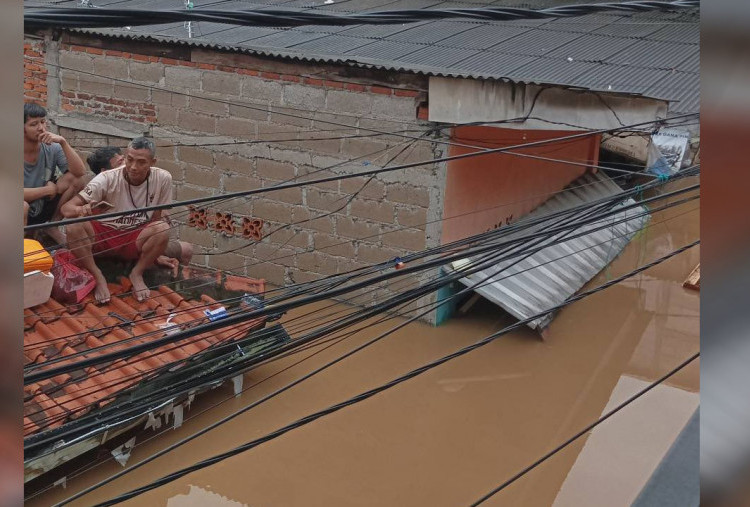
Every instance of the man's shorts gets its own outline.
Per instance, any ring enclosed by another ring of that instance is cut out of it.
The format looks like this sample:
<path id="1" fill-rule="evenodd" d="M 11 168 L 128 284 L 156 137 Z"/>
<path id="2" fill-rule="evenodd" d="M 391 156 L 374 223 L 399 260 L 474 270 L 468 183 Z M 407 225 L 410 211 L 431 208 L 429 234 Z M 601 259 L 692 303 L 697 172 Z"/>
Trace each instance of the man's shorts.
<path id="1" fill-rule="evenodd" d="M 136 240 L 147 224 L 135 228 L 119 229 L 104 224 L 98 221 L 94 220 L 90 221 L 95 233 L 95 237 L 92 252 L 96 255 L 104 257 L 115 257 L 127 260 L 138 260 L 141 255 L 136 245 Z"/>
<path id="2" fill-rule="evenodd" d="M 49 222 L 52 218 L 56 210 L 61 197 L 58 193 L 56 196 L 50 199 L 44 198 L 42 207 L 39 213 L 34 216 L 29 215 L 27 221 L 28 225 L 35 225 Z"/>

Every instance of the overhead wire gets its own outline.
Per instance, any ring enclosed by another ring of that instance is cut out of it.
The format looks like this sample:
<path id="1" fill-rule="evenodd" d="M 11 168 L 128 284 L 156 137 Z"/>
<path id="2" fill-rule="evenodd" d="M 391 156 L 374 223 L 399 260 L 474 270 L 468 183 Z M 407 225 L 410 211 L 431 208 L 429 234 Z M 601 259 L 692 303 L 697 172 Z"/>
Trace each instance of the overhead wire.
<path id="1" fill-rule="evenodd" d="M 465 293 L 475 290 L 485 284 L 487 279 L 494 278 L 498 273 L 493 273 L 485 278 L 485 279 L 472 285 L 448 298 L 435 302 L 429 303 L 414 310 L 414 312 L 426 306 L 430 308 L 425 312 L 419 313 L 415 315 L 405 323 L 400 326 L 402 327 L 406 324 L 422 317 L 428 312 L 433 311 L 434 309 L 447 303 L 452 299 L 459 297 Z M 513 273 L 491 281 L 496 281 L 506 279 L 517 275 L 523 272 L 535 269 L 543 265 L 559 260 L 559 258 L 544 262 L 537 266 L 533 266 L 525 269 L 517 273 Z M 561 258 L 567 257 L 595 247 L 596 245 L 585 247 L 581 250 L 563 255 Z M 235 413 L 232 417 L 234 417 L 249 410 L 249 406 L 248 408 L 242 409 L 239 413 Z M 365 346 L 369 346 L 378 339 L 368 342 L 367 345 L 359 347 L 357 350 L 362 350 Z M 344 358 L 340 358 L 331 363 L 330 363 L 323 368 L 326 368 Z M 151 461 L 159 456 L 153 456 L 147 460 Z M 284 390 L 285 390 L 293 386 L 292 385 L 288 385 Z M 187 443 L 184 439 L 180 445 Z M 189 440 L 195 437 L 199 435 L 193 435 Z M 138 467 L 146 463 L 139 463 Z M 319 369 L 315 372 L 323 371 Z M 676 218 L 677 217 L 673 217 L 668 220 Z M 253 406 L 257 406 L 257 404 L 253 404 Z"/>
<path id="2" fill-rule="evenodd" d="M 699 240 L 677 249 L 649 263 L 591 289 L 579 293 L 552 307 L 548 310 L 534 315 L 493 333 L 473 344 L 465 347 L 397 377 L 389 382 L 363 392 L 344 401 L 307 415 L 264 436 L 245 443 L 232 449 L 166 475 L 150 483 L 96 505 L 101 506 L 113 505 L 169 483 L 195 471 L 205 468 L 247 451 L 342 409 L 366 400 L 378 394 L 435 368 L 451 360 L 467 354 L 492 342 L 496 339 L 534 320 L 606 289 L 667 260 L 699 244 Z M 106 479 L 74 495 L 55 505 L 64 505 L 85 495 L 110 481 Z"/>
<path id="3" fill-rule="evenodd" d="M 506 230 L 507 230 L 507 229 L 506 228 Z"/>
<path id="4" fill-rule="evenodd" d="M 597 184 L 593 182 L 579 185 L 569 186 L 557 192 L 538 194 L 522 199 L 472 211 L 429 221 L 414 225 L 423 227 L 427 225 L 494 210 L 498 208 L 510 206 L 542 197 L 546 197 L 568 191 L 581 189 Z M 48 340 L 43 343 L 30 346 L 25 345 L 23 350 L 34 350 L 44 348 L 48 345 L 78 337 L 80 333 L 61 336 L 53 340 Z M 350 243 L 348 240 L 316 248 L 310 248 L 295 253 L 273 259 L 279 260 L 303 253 L 332 248 Z M 383 231 L 373 235 L 355 238 L 356 241 L 365 240 L 403 230 L 409 227 L 403 227 L 388 231 Z M 89 323 L 89 327 L 98 332 L 107 331 L 120 327 L 120 323 L 116 325 L 97 327 Z M 218 303 L 226 303 L 239 300 L 237 297 L 219 300 Z M 35 313 L 35 315 L 42 317 L 54 311 L 54 309 Z M 178 280 L 168 283 L 159 284 L 168 285 L 180 283 L 185 280 Z M 164 317 L 156 315 L 145 320 L 157 320 Z M 262 296 L 281 289 L 275 289 L 258 294 Z M 610 178 L 615 181 L 626 176 L 622 175 Z M 247 267 L 252 267 L 264 262 L 256 261 Z M 162 298 L 161 294 L 147 298 L 151 299 Z M 174 309 L 172 313 L 181 313 L 187 311 Z M 128 291 L 117 295 L 119 297 L 129 295 Z M 190 287 L 191 291 L 202 285 L 198 284 Z M 198 307 L 201 308 L 208 307 L 211 303 L 207 303 Z M 208 284 L 216 283 L 211 276 L 211 281 L 204 282 Z M 82 319 L 82 317 L 70 316 L 66 318 Z M 225 254 L 236 250 L 232 249 L 224 251 Z M 231 271 L 242 266 L 227 268 Z M 67 316 L 58 316 L 63 320 Z M 152 289 L 159 285 L 148 287 Z"/>
<path id="5" fill-rule="evenodd" d="M 94 359 L 95 358 L 83 360 L 75 363 L 73 364 L 77 367 L 82 366 L 88 366 L 89 361 L 93 364 L 94 364 L 98 362 L 102 362 L 104 357 L 108 360 L 110 359 L 109 355 L 124 355 L 121 353 L 115 352 L 107 354 L 104 354 L 98 358 Z M 38 374 L 36 375 L 40 375 L 43 377 L 55 376 L 65 370 L 65 367 L 60 367 L 63 369 L 58 368 L 51 371 L 55 373 L 51 373 L 49 370 L 45 373 Z M 143 348 L 147 349 L 152 348 L 156 348 L 156 345 L 152 346 L 147 346 L 145 347 L 141 345 L 136 345 L 136 346 L 128 348 L 128 353 L 132 348 L 138 349 Z M 342 293 L 352 289 L 353 288 L 349 288 L 347 289 L 341 290 Z M 185 334 L 188 335 L 187 337 L 191 336 L 190 331 L 186 331 Z M 361 283 L 358 285 L 355 284 L 354 288 L 358 288 Z M 131 355 L 135 355 L 135 351 L 129 354 Z M 680 205 L 681 200 L 675 203 Z M 672 206 L 674 203 L 669 205 L 667 206 Z M 609 226 L 605 225 L 604 228 L 608 227 Z M 196 332 L 192 334 L 199 334 Z M 119 357 L 115 358 L 113 359 L 118 359 Z M 167 342 L 171 340 L 166 340 Z M 29 375 L 34 375 L 33 373 Z M 153 342 L 151 343 L 155 343 L 157 342 Z M 315 299 L 315 297 L 312 298 Z M 161 343 L 158 344 L 161 345 Z M 252 313 L 254 312 L 249 312 Z M 86 363 L 85 365 L 83 364 Z M 25 381 L 26 383 L 26 378 Z M 31 381 L 30 379 L 29 382 Z"/>
<path id="6" fill-rule="evenodd" d="M 236 248 L 228 251 L 236 251 L 241 249 L 244 247 L 238 247 Z M 314 217 L 308 220 L 312 221 L 321 218 L 319 217 Z M 232 198 L 228 198 L 227 201 L 231 199 Z M 296 178 L 297 177 L 293 178 L 296 179 Z M 272 187 L 267 187 L 270 188 Z M 249 243 L 252 244 L 254 243 Z M 287 181 L 289 181 L 288 179 Z M 293 223 L 292 225 L 294 225 Z M 227 252 L 226 250 L 225 252 Z"/>
<path id="7" fill-rule="evenodd" d="M 67 335 L 60 338 L 65 339 L 73 338 L 79 335 L 75 334 L 73 335 Z M 99 328 L 102 330 L 107 330 L 112 328 L 110 327 L 107 327 L 103 328 Z M 25 347 L 25 349 L 32 350 L 36 347 Z M 161 295 L 157 295 L 159 296 L 152 296 L 155 298 L 161 297 Z M 358 238 L 361 239 L 368 239 L 366 238 Z M 450 217 L 447 219 L 453 218 L 455 217 Z M 330 245 L 332 246 L 336 246 L 335 243 L 334 245 Z M 212 282 L 205 282 L 208 283 L 214 283 Z M 342 242 L 344 243 L 339 243 L 342 244 L 347 242 Z M 464 214 L 460 215 L 458 216 L 464 216 L 462 215 Z M 484 210 L 480 210 L 478 211 L 482 211 Z M 280 289 L 276 289 L 277 291 Z M 577 188 L 579 187 L 574 187 Z M 514 203 L 509 203 L 512 204 Z M 500 205 L 503 206 L 505 205 Z"/>
<path id="8" fill-rule="evenodd" d="M 299 182 L 288 183 L 275 186 L 274 190 L 294 188 L 307 185 L 373 175 L 385 173 L 442 162 L 448 162 L 497 153 L 501 153 L 520 148 L 539 146 L 561 141 L 578 139 L 618 129 L 597 129 L 591 131 L 535 141 L 504 147 L 495 148 L 438 158 L 426 161 L 412 162 L 389 167 L 363 171 L 356 173 L 338 175 Z M 162 210 L 178 206 L 184 206 L 212 201 L 218 198 L 226 199 L 226 198 L 255 195 L 268 192 L 268 188 L 261 188 L 223 194 L 219 196 L 202 197 L 163 205 L 155 205 L 139 208 L 143 212 Z M 56 222 L 51 222 L 26 226 L 24 230 L 28 232 L 49 227 L 83 222 L 92 220 L 92 217 L 78 217 Z M 133 212 L 110 212 L 97 215 L 98 219 L 118 217 Z M 653 121 L 633 123 L 625 128 L 630 128 L 655 123 Z M 695 115 L 686 113 L 685 117 Z"/>
<path id="9" fill-rule="evenodd" d="M 701 352 L 697 352 L 664 375 L 651 383 L 618 405 L 565 441 L 547 453 L 477 500 L 470 504 L 473 507 L 480 505 L 488 500 L 493 496 L 515 482 L 581 437 L 587 434 L 599 425 L 637 400 L 678 373 L 694 361 L 699 358 Z"/>
<path id="10" fill-rule="evenodd" d="M 514 275 L 510 275 L 508 276 L 512 276 Z M 690 210 L 693 211 L 695 210 Z M 481 269 L 480 267 L 479 269 Z"/>
<path id="11" fill-rule="evenodd" d="M 303 358 L 287 366 L 248 386 L 242 388 L 240 394 L 243 394 L 263 383 L 293 368 L 338 344 L 347 337 L 343 336 L 324 344 L 325 346 Z M 103 459 L 85 465 L 71 473 L 66 474 L 68 482 L 116 458 L 110 454 Z M 183 425 L 217 408 L 221 405 L 236 398 L 237 394 L 232 394 L 207 407 L 193 414 L 189 414 L 185 417 Z M 29 501 L 47 492 L 56 487 L 54 483 L 40 489 L 29 495 L 25 496 L 24 501 Z M 148 437 L 143 440 L 139 440 L 133 445 L 133 449 L 141 447 L 154 440 L 162 436 L 162 431 Z"/>
<path id="12" fill-rule="evenodd" d="M 316 111 L 294 106 L 247 102 L 236 102 L 212 96 L 196 96 L 190 92 L 142 83 L 126 79 L 109 76 L 106 79 L 134 88 L 163 91 L 169 93 L 190 98 L 199 98 L 205 101 L 221 104 L 298 119 L 308 120 L 312 123 L 317 123 L 349 128 L 355 126 L 338 121 L 320 118 Z M 521 117 L 501 120 L 447 124 L 441 128 L 484 125 L 496 125 L 517 123 L 530 119 L 550 124 L 564 125 L 582 130 L 589 130 L 589 127 L 532 116 L 536 100 L 547 87 L 543 87 L 536 93 L 529 111 Z M 25 54 L 24 58 L 55 68 L 101 79 L 101 76 L 93 72 L 43 61 L 40 57 L 32 57 Z M 357 129 L 385 135 L 392 135 L 392 131 L 382 130 L 358 125 Z M 373 118 L 367 115 L 356 114 L 341 112 L 338 116 L 349 116 L 354 119 Z M 403 120 L 393 120 L 377 118 L 379 122 L 392 122 L 403 124 Z M 308 117 L 280 110 L 297 111 L 313 115 Z M 678 118 L 678 115 L 667 119 Z M 698 115 L 698 113 L 686 113 Z"/>
<path id="13" fill-rule="evenodd" d="M 329 11 L 316 12 L 290 9 L 221 10 L 208 8 L 196 9 L 173 9 L 167 10 L 100 8 L 94 9 L 33 7 L 24 9 L 24 29 L 31 30 L 64 26 L 68 28 L 97 28 L 150 25 L 186 21 L 200 21 L 247 26 L 267 26 L 290 27 L 309 25 L 343 26 L 356 25 L 410 23 L 450 19 L 469 19 L 475 21 L 493 21 L 571 17 L 610 11 L 621 13 L 676 9 L 691 9 L 699 6 L 698 0 L 649 0 L 618 3 L 581 4 L 568 4 L 539 9 L 526 9 L 514 7 L 493 7 L 446 9 L 407 9 L 388 11 L 375 11 L 344 13 Z"/>
<path id="14" fill-rule="evenodd" d="M 33 365 L 27 368 L 29 370 L 37 369 L 40 367 L 37 365 Z M 476 238 L 471 238 L 474 240 L 476 240 Z M 54 363 L 54 361 L 51 362 Z"/>

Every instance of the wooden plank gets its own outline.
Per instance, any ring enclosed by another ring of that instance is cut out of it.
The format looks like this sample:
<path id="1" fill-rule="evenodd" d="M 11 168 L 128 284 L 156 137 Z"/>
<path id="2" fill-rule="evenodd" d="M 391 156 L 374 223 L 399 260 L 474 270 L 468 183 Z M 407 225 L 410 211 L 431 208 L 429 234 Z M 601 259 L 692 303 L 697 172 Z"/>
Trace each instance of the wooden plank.
<path id="1" fill-rule="evenodd" d="M 700 289 L 700 264 L 698 264 L 690 274 L 683 284 L 683 287 L 699 291 Z"/>

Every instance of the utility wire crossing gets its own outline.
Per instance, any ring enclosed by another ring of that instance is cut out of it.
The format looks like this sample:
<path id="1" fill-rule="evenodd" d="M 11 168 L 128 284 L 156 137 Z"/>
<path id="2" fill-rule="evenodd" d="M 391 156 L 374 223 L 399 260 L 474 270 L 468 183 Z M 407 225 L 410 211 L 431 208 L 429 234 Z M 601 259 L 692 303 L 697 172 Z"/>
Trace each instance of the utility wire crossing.
<path id="1" fill-rule="evenodd" d="M 606 289 L 667 260 L 699 244 L 699 239 L 634 270 L 587 291 L 582 292 L 551 308 L 542 313 L 517 322 L 475 343 L 404 374 L 387 383 L 364 392 L 339 403 L 301 418 L 294 422 L 257 439 L 248 442 L 223 453 L 204 460 L 167 475 L 150 483 L 97 505 L 102 506 L 114 505 L 171 482 L 191 473 L 210 466 L 249 450 L 342 409 L 358 403 L 420 375 L 451 360 L 473 351 L 551 311 L 555 311 Z M 100 485 L 95 485 L 65 500 L 57 505 L 64 505 L 96 489 Z"/>
<path id="2" fill-rule="evenodd" d="M 415 23 L 419 22 L 452 19 L 479 21 L 503 21 L 573 17 L 602 12 L 631 13 L 695 8 L 699 7 L 699 0 L 684 0 L 664 1 L 655 0 L 614 3 L 564 5 L 541 9 L 529 9 L 509 7 L 495 7 L 452 9 L 412 9 L 348 13 L 302 11 L 294 9 L 266 9 L 233 11 L 213 9 L 166 10 L 97 8 L 93 9 L 69 8 L 26 8 L 24 15 L 24 29 L 57 28 L 105 28 L 152 25 L 176 22 L 193 22 L 200 21 L 245 26 L 259 26 L 292 27 L 310 25 L 343 26 Z"/>

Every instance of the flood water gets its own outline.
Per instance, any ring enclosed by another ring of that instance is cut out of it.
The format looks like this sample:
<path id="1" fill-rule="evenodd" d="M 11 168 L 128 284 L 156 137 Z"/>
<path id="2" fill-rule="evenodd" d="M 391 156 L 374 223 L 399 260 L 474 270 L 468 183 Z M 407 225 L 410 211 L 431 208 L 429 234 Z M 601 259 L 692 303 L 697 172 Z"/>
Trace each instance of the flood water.
<path id="1" fill-rule="evenodd" d="M 471 503 L 699 350 L 699 293 L 683 288 L 682 283 L 700 260 L 697 246 L 634 278 L 563 309 L 552 322 L 546 342 L 526 327 L 361 403 L 342 410 L 249 451 L 136 498 L 125 505 L 170 506 L 463 506 Z M 630 505 L 698 405 L 699 366 L 696 362 L 498 494 L 483 505 L 531 506 Z M 472 343 L 515 320 L 483 299 L 466 314 L 437 327 L 413 324 L 202 437 L 80 500 L 76 505 L 90 505 L 149 482 L 165 474 L 263 435 L 303 416 L 385 382 L 409 370 Z M 378 324 L 282 372 L 317 348 L 264 366 L 245 375 L 245 386 L 271 378 L 201 416 L 190 416 L 231 395 L 231 384 L 202 395 L 193 404 L 182 427 L 135 447 L 129 465 L 284 385 L 395 325 L 396 320 Z M 588 284 L 591 288 L 699 238 L 698 200 L 652 216 L 652 227 L 632 241 L 612 265 Z M 48 505 L 123 469 L 113 460 L 99 466 L 32 500 L 29 505 Z"/>

